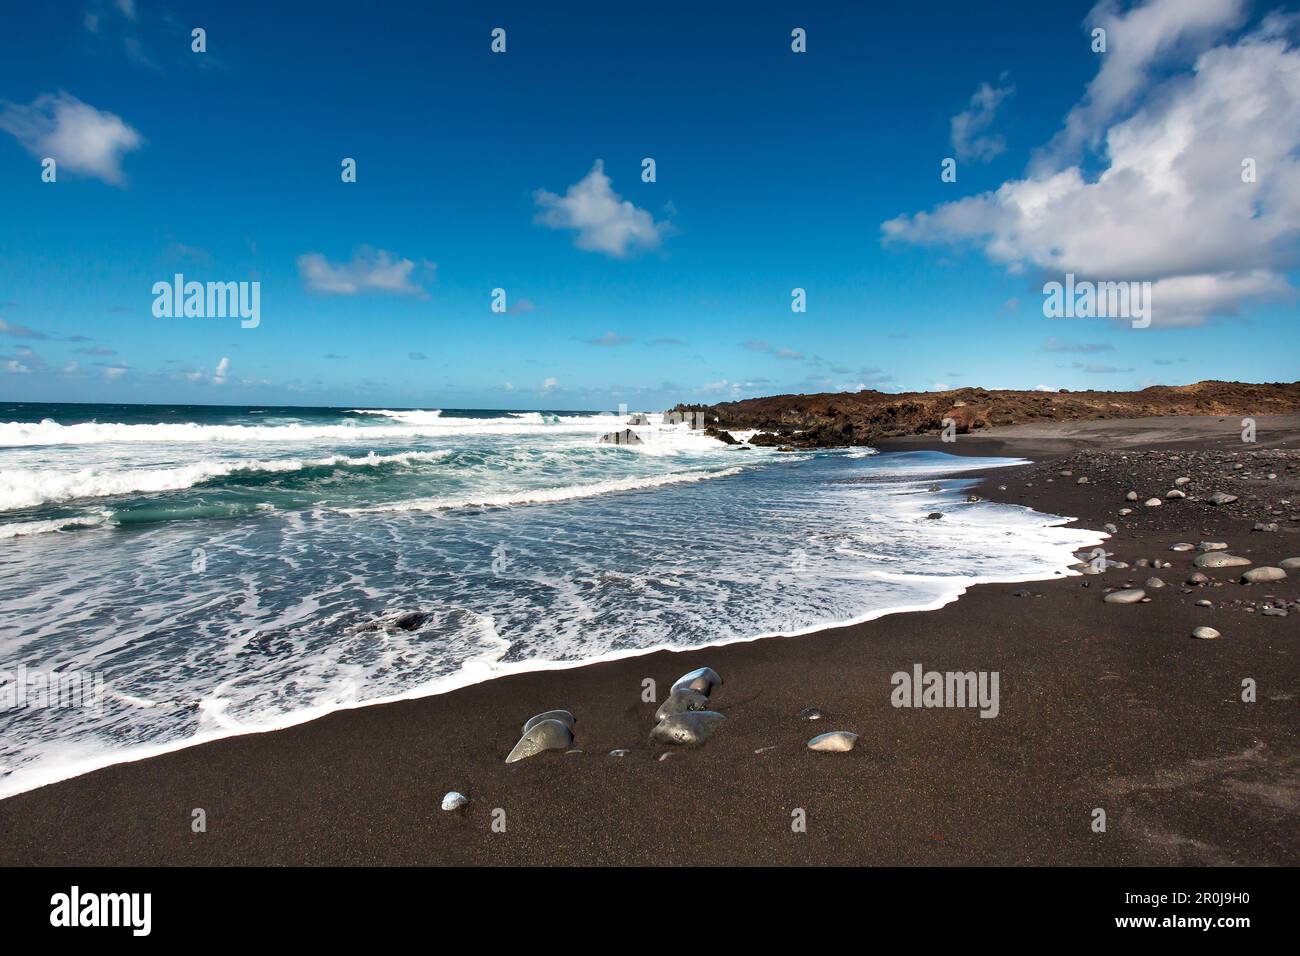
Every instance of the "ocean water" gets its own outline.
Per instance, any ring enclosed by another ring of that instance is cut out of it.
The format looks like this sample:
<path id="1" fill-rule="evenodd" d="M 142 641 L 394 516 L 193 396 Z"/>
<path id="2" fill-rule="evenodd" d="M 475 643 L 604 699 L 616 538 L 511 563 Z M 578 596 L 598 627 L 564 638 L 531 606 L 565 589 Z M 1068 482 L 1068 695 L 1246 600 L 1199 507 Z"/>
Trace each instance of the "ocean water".
<path id="1" fill-rule="evenodd" d="M 933 477 L 959 471 L 976 475 L 1017 462 L 926 453 L 876 454 L 868 449 L 794 453 L 731 447 L 652 414 L 639 445 L 602 445 L 598 437 L 626 423 L 610 413 L 0 404 L 0 695 L 15 692 L 20 670 L 96 676 L 103 684 L 98 706 L 0 706 L 0 797 L 102 766 L 226 735 L 282 727 L 340 708 L 437 692 L 518 670 L 569 665 L 663 647 L 688 647 L 808 631 L 898 610 L 940 607 L 975 582 L 1042 579 L 1062 572 L 1099 535 L 1025 508 L 964 500 L 972 479 Z"/>

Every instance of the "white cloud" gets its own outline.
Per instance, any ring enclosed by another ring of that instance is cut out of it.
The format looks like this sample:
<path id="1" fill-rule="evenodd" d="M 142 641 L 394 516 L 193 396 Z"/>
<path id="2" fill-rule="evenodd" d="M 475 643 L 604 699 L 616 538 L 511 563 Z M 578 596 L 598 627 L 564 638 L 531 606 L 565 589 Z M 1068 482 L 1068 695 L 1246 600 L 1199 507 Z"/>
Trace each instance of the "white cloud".
<path id="1" fill-rule="evenodd" d="M 552 229 L 573 229 L 578 233 L 574 243 L 580 249 L 599 252 L 616 257 L 625 257 L 631 249 L 656 249 L 669 228 L 669 223 L 655 221 L 651 214 L 613 192 L 610 179 L 603 171 L 603 161 L 598 159 L 585 177 L 569 187 L 562 197 L 540 188 L 534 194 L 535 203 L 540 209 L 535 221 Z"/>
<path id="2" fill-rule="evenodd" d="M 939 205 L 929 212 L 900 216 L 881 225 L 885 238 L 928 244 L 976 244 L 992 260 L 1015 272 L 1032 266 L 1056 278 L 1065 273 L 1108 281 L 1152 281 L 1153 324 L 1165 326 L 1199 324 L 1212 315 L 1233 314 L 1246 302 L 1291 296 L 1285 273 L 1300 264 L 1296 237 L 1300 232 L 1300 53 L 1284 39 L 1261 32 L 1203 52 L 1191 73 L 1176 75 L 1154 88 L 1130 116 L 1104 130 L 1106 169 L 1093 180 L 1077 164 L 1056 172 L 1008 181 L 994 191 Z M 1258 173 L 1256 183 L 1242 182 L 1242 160 L 1254 159 Z M 1151 3 L 1167 13 L 1167 3 Z"/>
<path id="3" fill-rule="evenodd" d="M 135 0 L 116 0 L 116 5 L 123 15 L 130 20 L 136 20 L 137 14 Z"/>
<path id="4" fill-rule="evenodd" d="M 213 383 L 217 385 L 225 385 L 230 363 L 228 357 L 222 357 L 217 364 L 213 376 Z"/>
<path id="5" fill-rule="evenodd" d="M 967 109 L 953 117 L 951 121 L 951 142 L 957 158 L 963 160 L 971 159 L 987 162 L 1005 151 L 1005 142 L 1002 136 L 988 133 L 999 107 L 1015 91 L 1012 85 L 995 87 L 983 82 L 973 96 Z"/>
<path id="6" fill-rule="evenodd" d="M 424 295 L 424 290 L 412 281 L 418 263 L 410 259 L 398 259 L 390 252 L 361 247 L 348 263 L 331 264 L 321 253 L 310 253 L 299 256 L 297 262 L 300 274 L 309 291 L 321 294 L 351 295 L 368 292 L 404 295 Z M 434 263 L 423 262 L 424 269 L 435 269 Z"/>
<path id="7" fill-rule="evenodd" d="M 30 106 L 0 100 L 0 129 L 12 135 L 37 159 L 52 157 L 57 161 L 59 172 L 68 171 L 93 176 L 114 185 L 122 185 L 125 180 L 120 166 L 122 155 L 140 147 L 144 141 L 139 133 L 114 114 L 99 110 L 64 92 L 39 96 Z"/>
<path id="8" fill-rule="evenodd" d="M 1193 57 L 1242 20 L 1244 0 L 1150 0 L 1121 13 L 1115 0 L 1104 0 L 1093 7 L 1083 25 L 1090 31 L 1098 27 L 1106 30 L 1106 52 L 1097 55 L 1101 64 L 1083 99 L 1071 110 L 1060 132 L 1036 160 L 1040 174 L 1074 159 L 1082 147 L 1096 147 L 1107 124 L 1131 107 L 1150 85 L 1158 67 L 1168 61 Z"/>
<path id="9" fill-rule="evenodd" d="M 541 393 L 546 393 L 558 387 L 559 383 L 557 379 L 553 377 L 547 377 L 543 382 L 540 389 Z"/>

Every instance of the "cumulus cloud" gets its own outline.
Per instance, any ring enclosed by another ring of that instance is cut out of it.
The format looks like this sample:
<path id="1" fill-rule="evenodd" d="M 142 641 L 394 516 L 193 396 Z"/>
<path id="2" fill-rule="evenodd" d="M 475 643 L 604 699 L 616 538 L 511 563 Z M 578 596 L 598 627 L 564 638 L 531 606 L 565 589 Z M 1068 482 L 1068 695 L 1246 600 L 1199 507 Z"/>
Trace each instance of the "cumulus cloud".
<path id="1" fill-rule="evenodd" d="M 982 84 L 971 98 L 968 108 L 951 118 L 951 142 L 957 158 L 963 160 L 971 159 L 987 162 L 1004 152 L 1006 147 L 1003 136 L 988 132 L 1000 106 L 1015 91 L 1012 85 L 994 87 L 987 82 Z"/>
<path id="2" fill-rule="evenodd" d="M 123 155 L 140 147 L 144 141 L 140 134 L 115 114 L 97 109 L 64 92 L 41 95 L 28 106 L 0 100 L 0 129 L 14 136 L 37 159 L 55 158 L 60 172 L 68 171 L 98 178 L 113 185 L 122 185 L 126 182 L 120 166 Z"/>
<path id="3" fill-rule="evenodd" d="M 230 363 L 228 357 L 222 357 L 217 364 L 213 376 L 213 383 L 217 385 L 224 385 L 226 381 Z"/>
<path id="4" fill-rule="evenodd" d="M 337 264 L 329 262 L 323 254 L 313 252 L 299 256 L 297 262 L 300 275 L 309 291 L 325 295 L 352 295 L 370 292 L 401 295 L 423 295 L 424 291 L 413 279 L 419 264 L 428 271 L 436 267 L 433 263 L 425 262 L 421 264 L 406 258 L 399 259 L 389 252 L 362 247 L 354 255 L 351 261 Z"/>
<path id="5" fill-rule="evenodd" d="M 901 216 L 882 224 L 883 238 L 922 244 L 972 244 L 1014 273 L 1033 267 L 1058 278 L 1065 273 L 1100 281 L 1151 281 L 1152 322 L 1165 326 L 1201 324 L 1210 316 L 1233 314 L 1245 303 L 1294 295 L 1285 276 L 1300 260 L 1300 51 L 1269 29 L 1203 51 L 1190 72 L 1177 73 L 1155 86 L 1128 116 L 1104 129 L 1104 170 L 1093 179 L 1078 165 L 1005 182 L 997 190 L 939 205 L 930 211 Z M 1156 0 L 1115 23 L 1141 23 L 1149 58 L 1126 69 L 1131 86 L 1154 67 L 1151 59 L 1176 41 L 1159 42 L 1139 12 L 1154 7 L 1171 38 L 1205 34 L 1205 12 Z M 1109 115 L 1123 99 L 1115 92 L 1122 80 L 1108 77 L 1094 97 L 1111 105 L 1104 110 L 1077 107 L 1071 116 Z M 1244 158 L 1254 160 L 1257 182 L 1243 182 Z M 1108 40 L 1112 47 L 1127 42 L 1128 34 L 1116 27 Z M 1236 5 L 1210 3 L 1223 21 Z M 1179 28 L 1175 14 L 1183 10 L 1187 22 Z"/>
<path id="6" fill-rule="evenodd" d="M 576 231 L 575 245 L 582 250 L 599 252 L 618 258 L 625 257 L 632 250 L 657 248 L 669 227 L 668 222 L 656 222 L 650 213 L 625 200 L 612 190 L 610 178 L 604 173 L 602 160 L 598 159 L 588 174 L 569 188 L 562 197 L 541 188 L 534 193 L 534 200 L 539 209 L 534 221 L 551 229 Z"/>

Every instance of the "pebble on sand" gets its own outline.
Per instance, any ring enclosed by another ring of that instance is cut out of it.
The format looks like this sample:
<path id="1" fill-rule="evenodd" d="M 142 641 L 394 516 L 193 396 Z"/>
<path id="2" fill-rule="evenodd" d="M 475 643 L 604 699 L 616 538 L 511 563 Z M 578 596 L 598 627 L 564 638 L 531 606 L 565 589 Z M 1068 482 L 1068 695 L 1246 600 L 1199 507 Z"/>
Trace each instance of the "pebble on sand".
<path id="1" fill-rule="evenodd" d="M 1198 549 L 1204 552 L 1223 551 L 1227 550 L 1228 546 L 1227 542 L 1220 542 L 1202 541 L 1197 545 Z"/>
<path id="2" fill-rule="evenodd" d="M 1191 635 L 1194 638 L 1204 640 L 1211 640 L 1220 638 L 1222 634 L 1217 630 L 1207 626 L 1198 626 L 1192 630 Z"/>
<path id="3" fill-rule="evenodd" d="M 707 711 L 693 711 L 669 717 L 659 722 L 650 733 L 651 740 L 659 743 L 672 745 L 697 746 L 707 741 L 726 718 L 720 712 Z"/>
<path id="4" fill-rule="evenodd" d="M 1210 582 L 1210 578 L 1201 572 L 1193 572 L 1193 573 L 1187 577 L 1185 583 L 1192 586 L 1202 586 L 1206 585 Z"/>
<path id="5" fill-rule="evenodd" d="M 1287 572 L 1278 567 L 1266 566 L 1254 567 L 1242 575 L 1241 583 L 1263 583 L 1281 580 L 1287 577 Z"/>
<path id="6" fill-rule="evenodd" d="M 1191 477 L 1181 476 L 1176 478 L 1174 482 L 1175 486 L 1181 487 L 1191 482 Z"/>
<path id="7" fill-rule="evenodd" d="M 469 799 L 462 793 L 455 791 L 450 791 L 444 795 L 441 804 L 442 811 L 454 811 L 462 809 L 469 804 Z"/>
<path id="8" fill-rule="evenodd" d="M 1125 501 L 1136 501 L 1139 499 L 1139 495 L 1134 491 L 1129 491 L 1125 496 Z"/>
<path id="9" fill-rule="evenodd" d="M 1162 500 L 1158 498 L 1153 497 L 1146 500 L 1144 503 L 1146 507 L 1158 507 L 1163 504 Z"/>
<path id="10" fill-rule="evenodd" d="M 1290 557 L 1285 559 L 1283 559 L 1278 566 L 1285 570 L 1300 570 L 1300 557 Z"/>
<path id="11" fill-rule="evenodd" d="M 1147 579 L 1145 583 L 1145 587 L 1156 589 L 1162 588 L 1166 586 L 1164 580 L 1154 576 Z"/>
<path id="12" fill-rule="evenodd" d="M 846 731 L 835 731 L 819 735 L 809 740 L 807 744 L 808 749 L 817 752 L 847 752 L 853 750 L 859 735 Z"/>
<path id="13" fill-rule="evenodd" d="M 1169 500 L 1182 499 L 1186 498 L 1186 494 L 1182 491 L 1178 489 L 1172 489 L 1165 493 L 1165 498 Z"/>
<path id="14" fill-rule="evenodd" d="M 547 750 L 567 750 L 574 742 L 572 731 L 565 723 L 555 719 L 544 719 L 529 729 L 521 738 L 504 761 L 510 763 L 530 757 Z"/>
<path id="15" fill-rule="evenodd" d="M 798 715 L 799 719 L 812 721 L 824 719 L 827 715 L 820 708 L 814 707 L 809 707 L 801 711 Z"/>
<path id="16" fill-rule="evenodd" d="M 1237 496 L 1232 495 L 1221 492 L 1216 492 L 1208 498 L 1209 503 L 1217 506 L 1234 503 L 1238 500 Z"/>
<path id="17" fill-rule="evenodd" d="M 523 726 L 521 733 L 525 734 L 540 722 L 550 719 L 558 720 L 572 730 L 577 721 L 575 716 L 570 711 L 557 709 L 544 712 L 531 717 Z"/>
<path id="18" fill-rule="evenodd" d="M 692 671 L 684 675 L 672 684 L 670 693 L 683 688 L 689 689 L 708 696 L 713 686 L 719 686 L 723 684 L 723 680 L 719 674 L 711 668 L 706 666 Z"/>
<path id="19" fill-rule="evenodd" d="M 1169 550 L 1177 552 L 1183 552 L 1195 550 L 1195 545 L 1187 542 L 1180 542 L 1171 545 Z"/>
<path id="20" fill-rule="evenodd" d="M 1198 556 L 1193 563 L 1197 568 L 1217 568 L 1246 566 L 1252 563 L 1249 559 L 1224 552 L 1208 552 Z"/>
<path id="21" fill-rule="evenodd" d="M 1103 600 L 1107 603 L 1128 604 L 1137 603 L 1141 601 L 1145 598 L 1145 592 L 1141 589 L 1123 589 L 1106 594 Z"/>

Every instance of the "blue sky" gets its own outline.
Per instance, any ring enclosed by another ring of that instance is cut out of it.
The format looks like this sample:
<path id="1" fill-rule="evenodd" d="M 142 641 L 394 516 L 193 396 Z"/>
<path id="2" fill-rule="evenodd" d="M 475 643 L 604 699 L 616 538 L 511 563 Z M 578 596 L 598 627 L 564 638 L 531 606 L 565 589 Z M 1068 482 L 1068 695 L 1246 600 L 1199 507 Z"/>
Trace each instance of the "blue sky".
<path id="1" fill-rule="evenodd" d="M 1295 294 L 1300 228 L 1300 98 L 1295 8 L 1230 0 L 1153 0 L 1145 4 L 926 4 L 877 9 L 858 4 L 312 4 L 211 3 L 90 0 L 10 7 L 0 45 L 0 395 L 2 400 L 545 408 L 645 408 L 791 391 L 977 386 L 1123 389 L 1204 379 L 1295 380 L 1300 347 Z M 1042 284 L 1069 271 L 1098 279 L 1155 282 L 1155 323 L 1143 330 L 1124 320 L 1044 318 Z M 154 317 L 152 286 L 180 272 L 193 281 L 260 281 L 260 325 L 242 330 L 236 318 Z M 1258 181 L 1242 183 L 1238 156 L 1258 159 Z M 492 289 L 505 288 L 510 312 L 490 311 Z M 1092 52 L 1090 30 L 1107 29 L 1108 52 Z M 790 311 L 792 288 L 807 290 L 807 312 Z M 506 53 L 490 52 L 492 28 L 506 29 Z M 341 182 L 342 158 L 356 158 L 357 182 Z M 957 158 L 957 182 L 941 182 L 940 163 Z M 206 29 L 207 52 L 191 52 L 192 28 Z M 807 30 L 807 53 L 791 51 L 793 28 Z M 642 182 L 642 158 L 655 158 L 657 182 Z M 43 157 L 57 161 L 57 182 L 42 182 Z"/>

